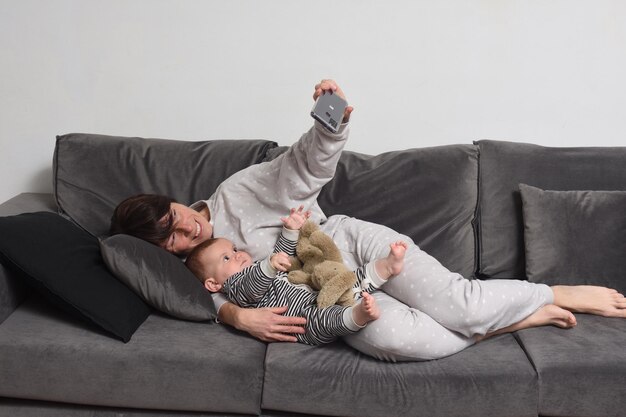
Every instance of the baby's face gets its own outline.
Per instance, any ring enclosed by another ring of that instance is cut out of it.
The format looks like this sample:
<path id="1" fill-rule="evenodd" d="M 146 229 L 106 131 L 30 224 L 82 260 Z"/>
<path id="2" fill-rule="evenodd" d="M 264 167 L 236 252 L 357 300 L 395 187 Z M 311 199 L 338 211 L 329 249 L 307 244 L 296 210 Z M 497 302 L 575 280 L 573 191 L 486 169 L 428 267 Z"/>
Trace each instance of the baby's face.
<path id="1" fill-rule="evenodd" d="M 237 250 L 236 246 L 229 240 L 220 238 L 205 250 L 202 259 L 209 277 L 213 277 L 219 284 L 223 284 L 230 276 L 241 271 L 253 263 L 251 256 L 246 252 Z"/>

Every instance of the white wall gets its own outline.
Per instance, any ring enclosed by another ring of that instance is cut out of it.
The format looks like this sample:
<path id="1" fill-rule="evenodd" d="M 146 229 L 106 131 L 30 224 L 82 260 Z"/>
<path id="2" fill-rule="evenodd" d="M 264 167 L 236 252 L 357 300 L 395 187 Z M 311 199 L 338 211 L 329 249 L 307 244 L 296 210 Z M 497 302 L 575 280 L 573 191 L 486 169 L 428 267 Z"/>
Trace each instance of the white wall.
<path id="1" fill-rule="evenodd" d="M 287 146 L 311 125 L 312 87 L 322 76 L 338 79 L 355 109 L 349 149 L 373 154 L 389 150 L 467 142 L 483 138 L 514 140 L 552 146 L 625 145 L 626 75 L 626 3 L 622 1 L 548 0 L 435 0 L 379 1 L 209 0 L 0 0 L 0 202 L 24 191 L 51 191 L 51 157 L 56 134 L 75 132 L 198 140 L 218 138 L 268 138 Z"/>

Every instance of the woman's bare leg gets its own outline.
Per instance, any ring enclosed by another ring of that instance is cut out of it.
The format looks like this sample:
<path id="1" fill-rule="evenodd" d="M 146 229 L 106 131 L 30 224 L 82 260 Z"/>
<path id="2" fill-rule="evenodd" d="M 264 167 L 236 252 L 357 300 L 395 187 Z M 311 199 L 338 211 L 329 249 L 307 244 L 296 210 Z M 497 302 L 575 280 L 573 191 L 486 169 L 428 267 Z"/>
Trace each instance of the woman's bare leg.
<path id="1" fill-rule="evenodd" d="M 604 287 L 583 285 L 579 286 L 572 286 L 559 285 L 551 287 L 554 295 L 554 304 L 558 306 L 573 312 L 593 314 L 608 317 L 613 317 L 626 318 L 626 299 L 622 294 L 615 290 Z"/>
<path id="2" fill-rule="evenodd" d="M 552 304 L 539 308 L 537 311 L 526 318 L 510 326 L 488 333 L 483 336 L 474 336 L 477 341 L 484 340 L 495 335 L 512 332 L 529 328 L 551 325 L 566 329 L 574 327 L 577 324 L 575 316 L 569 311 Z"/>

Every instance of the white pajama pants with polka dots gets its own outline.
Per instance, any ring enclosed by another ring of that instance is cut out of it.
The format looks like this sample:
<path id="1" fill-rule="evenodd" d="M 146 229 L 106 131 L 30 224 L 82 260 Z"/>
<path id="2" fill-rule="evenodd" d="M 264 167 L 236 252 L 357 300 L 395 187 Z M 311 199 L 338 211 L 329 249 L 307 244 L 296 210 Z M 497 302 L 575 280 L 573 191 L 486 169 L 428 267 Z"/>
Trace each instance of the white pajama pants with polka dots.
<path id="1" fill-rule="evenodd" d="M 541 307 L 553 302 L 553 291 L 546 285 L 514 280 L 470 280 L 448 270 L 435 259 L 420 249 L 410 238 L 383 226 L 343 216 L 332 216 L 321 228 L 331 236 L 341 250 L 348 267 L 355 268 L 366 263 L 388 255 L 390 243 L 400 240 L 409 243 L 403 272 L 390 280 L 374 295 L 381 311 L 380 318 L 355 334 L 343 337 L 347 343 L 361 352 L 380 359 L 392 361 L 415 361 L 441 358 L 458 352 L 474 344 L 473 336 L 482 335 L 511 325 L 524 319 Z"/>

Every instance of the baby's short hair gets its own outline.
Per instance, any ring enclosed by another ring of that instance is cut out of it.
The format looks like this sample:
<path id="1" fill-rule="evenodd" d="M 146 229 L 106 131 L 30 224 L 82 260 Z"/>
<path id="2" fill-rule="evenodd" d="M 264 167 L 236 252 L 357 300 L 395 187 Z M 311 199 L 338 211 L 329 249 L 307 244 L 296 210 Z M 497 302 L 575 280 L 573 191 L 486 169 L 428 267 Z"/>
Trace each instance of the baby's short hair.
<path id="1" fill-rule="evenodd" d="M 201 256 L 202 252 L 215 243 L 219 238 L 210 238 L 194 248 L 192 251 L 187 257 L 185 261 L 185 264 L 192 272 L 200 282 L 204 283 L 208 277 L 206 275 L 205 266 L 201 260 Z"/>

